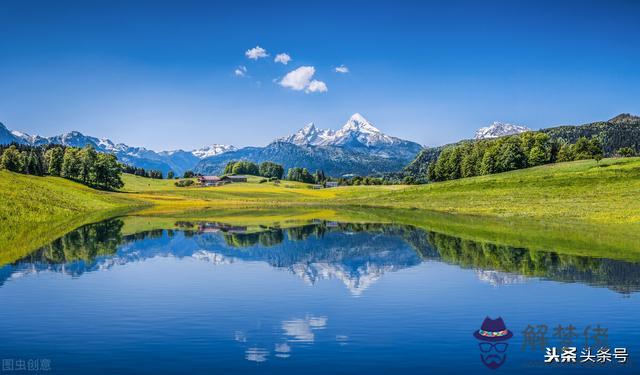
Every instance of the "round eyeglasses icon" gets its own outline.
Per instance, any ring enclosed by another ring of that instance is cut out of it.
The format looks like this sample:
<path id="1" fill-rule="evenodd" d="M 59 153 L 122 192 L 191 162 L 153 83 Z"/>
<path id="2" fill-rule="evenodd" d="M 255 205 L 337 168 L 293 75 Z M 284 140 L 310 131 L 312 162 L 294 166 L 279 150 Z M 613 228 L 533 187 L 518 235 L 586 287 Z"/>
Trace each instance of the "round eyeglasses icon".
<path id="1" fill-rule="evenodd" d="M 494 347 L 496 351 L 500 353 L 504 353 L 507 349 L 509 344 L 505 343 L 489 343 L 485 342 L 483 343 L 479 343 L 480 350 L 485 353 L 486 353 L 490 352 Z"/>

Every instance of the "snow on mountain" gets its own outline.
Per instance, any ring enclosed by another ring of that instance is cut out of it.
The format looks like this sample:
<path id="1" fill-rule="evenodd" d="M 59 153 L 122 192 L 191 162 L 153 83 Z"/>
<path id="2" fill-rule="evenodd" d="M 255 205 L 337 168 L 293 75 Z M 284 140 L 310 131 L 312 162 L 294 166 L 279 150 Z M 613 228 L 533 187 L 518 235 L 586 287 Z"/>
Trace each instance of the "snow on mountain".
<path id="1" fill-rule="evenodd" d="M 338 130 L 319 129 L 311 122 L 294 134 L 275 140 L 264 147 L 246 147 L 219 155 L 203 158 L 193 171 L 204 174 L 221 174 L 228 162 L 236 160 L 250 160 L 258 163 L 269 161 L 283 165 L 285 170 L 295 167 L 303 167 L 309 170 L 322 170 L 330 176 L 355 175 L 367 175 L 398 172 L 412 160 L 422 149 L 422 145 L 384 134 L 361 115 L 356 113 Z"/>
<path id="2" fill-rule="evenodd" d="M 46 143 L 46 139 L 37 135 L 31 135 L 18 131 L 13 130 L 11 132 L 13 135 L 26 143 L 31 144 L 37 144 Z"/>
<path id="3" fill-rule="evenodd" d="M 475 134 L 475 139 L 486 139 L 495 138 L 522 133 L 524 132 L 531 131 L 531 129 L 525 126 L 517 125 L 495 121 L 491 125 L 487 127 L 483 127 L 477 130 Z"/>
<path id="4" fill-rule="evenodd" d="M 221 154 L 230 151 L 235 151 L 237 148 L 231 145 L 212 144 L 212 145 L 207 146 L 200 149 L 192 150 L 191 153 L 198 158 L 201 159 L 212 156 Z"/>
<path id="5" fill-rule="evenodd" d="M 331 130 L 325 130 L 316 128 L 313 122 L 308 124 L 297 132 L 289 136 L 278 139 L 276 140 L 284 142 L 291 143 L 301 146 L 308 145 L 317 145 L 321 144 L 325 142 L 333 137 L 335 132 Z"/>
<path id="6" fill-rule="evenodd" d="M 331 146 L 362 145 L 369 147 L 388 146 L 404 142 L 398 138 L 392 137 L 383 133 L 360 114 L 355 112 L 342 128 L 336 131 L 316 128 L 314 124 L 310 123 L 294 134 L 289 136 L 277 139 L 276 141 L 291 143 L 301 146 Z"/>
<path id="7" fill-rule="evenodd" d="M 326 144 L 331 145 L 347 145 L 355 142 L 368 146 L 366 147 L 385 146 L 393 145 L 404 142 L 398 138 L 389 136 L 383 133 L 360 114 L 359 113 L 355 113 L 340 130 L 337 131 L 331 141 Z"/>

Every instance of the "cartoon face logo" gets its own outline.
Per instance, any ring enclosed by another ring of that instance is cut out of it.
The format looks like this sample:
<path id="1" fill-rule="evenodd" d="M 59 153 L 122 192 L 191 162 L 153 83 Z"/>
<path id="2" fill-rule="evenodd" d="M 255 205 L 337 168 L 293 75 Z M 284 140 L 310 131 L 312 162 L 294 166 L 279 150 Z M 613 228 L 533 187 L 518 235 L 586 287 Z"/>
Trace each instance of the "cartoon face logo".
<path id="1" fill-rule="evenodd" d="M 480 357 L 483 364 L 489 368 L 494 370 L 500 367 L 505 362 L 507 357 L 506 353 L 509 345 L 506 341 L 510 339 L 513 335 L 511 331 L 507 329 L 502 318 L 492 319 L 486 316 L 479 330 L 473 332 L 473 336 L 479 340 Z"/>

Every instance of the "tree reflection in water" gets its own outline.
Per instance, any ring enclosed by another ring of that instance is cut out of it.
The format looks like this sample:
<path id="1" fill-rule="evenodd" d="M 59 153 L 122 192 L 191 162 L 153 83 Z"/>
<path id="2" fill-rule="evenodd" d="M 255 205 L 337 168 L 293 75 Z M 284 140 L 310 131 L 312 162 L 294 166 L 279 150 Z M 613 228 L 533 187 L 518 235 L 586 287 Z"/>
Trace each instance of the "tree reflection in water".
<path id="1" fill-rule="evenodd" d="M 159 229 L 127 235 L 122 235 L 123 221 L 118 218 L 80 227 L 16 262 L 0 267 L 0 286 L 6 280 L 19 274 L 48 270 L 78 276 L 86 272 L 105 268 L 105 264 L 120 264 L 158 256 L 192 257 L 202 259 L 227 259 L 263 261 L 274 267 L 286 267 L 312 284 L 320 273 L 332 272 L 346 278 L 354 289 L 364 288 L 384 273 L 414 266 L 425 260 L 441 261 L 464 268 L 476 269 L 481 279 L 496 283 L 522 282 L 525 277 L 538 277 L 565 282 L 577 282 L 606 287 L 621 293 L 630 293 L 640 291 L 640 264 L 615 260 L 560 254 L 550 251 L 538 251 L 470 240 L 403 225 L 360 223 L 341 223 L 316 220 L 305 225 L 289 228 L 269 227 L 249 228 L 212 222 L 176 222 L 176 229 L 168 230 Z M 183 239 L 180 246 L 169 246 L 172 240 Z M 409 244 L 413 251 L 403 250 L 399 243 Z M 154 246 L 144 247 L 144 242 L 157 241 Z"/>

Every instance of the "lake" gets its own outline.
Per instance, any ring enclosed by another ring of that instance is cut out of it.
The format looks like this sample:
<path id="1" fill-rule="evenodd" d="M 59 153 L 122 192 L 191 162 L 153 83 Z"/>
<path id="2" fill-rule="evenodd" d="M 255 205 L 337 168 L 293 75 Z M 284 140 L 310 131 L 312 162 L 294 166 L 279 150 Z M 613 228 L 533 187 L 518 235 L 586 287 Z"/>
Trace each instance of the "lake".
<path id="1" fill-rule="evenodd" d="M 0 266 L 0 354 L 3 373 L 104 374 L 265 373 L 347 374 L 428 373 L 639 373 L 640 339 L 640 263 L 576 256 L 496 245 L 400 225 L 358 224 L 317 220 L 289 228 L 263 226 L 258 229 L 214 222 L 176 222 L 174 229 L 159 229 L 124 235 L 122 219 L 114 219 L 80 228 L 10 264 Z M 563 346 L 577 348 L 576 362 L 545 362 L 546 347 L 557 349 L 560 355 Z M 500 331 L 497 341 L 476 339 L 486 317 L 492 319 L 481 333 Z M 592 356 L 580 352 L 586 347 L 593 348 Z M 501 363 L 496 372 L 488 367 Z"/>

